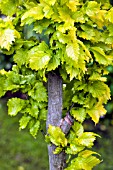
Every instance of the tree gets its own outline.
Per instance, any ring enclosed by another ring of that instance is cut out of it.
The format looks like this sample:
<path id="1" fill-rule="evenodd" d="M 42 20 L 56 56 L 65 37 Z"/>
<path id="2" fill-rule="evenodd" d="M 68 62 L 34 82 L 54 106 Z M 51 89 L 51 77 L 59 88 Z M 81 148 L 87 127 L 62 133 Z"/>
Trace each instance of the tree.
<path id="1" fill-rule="evenodd" d="M 5 95 L 7 91 L 18 92 L 23 93 L 21 98 L 14 97 L 8 100 L 8 114 L 15 117 L 18 113 L 22 115 L 19 121 L 20 129 L 28 128 L 30 132 L 35 138 L 39 130 L 43 131 L 46 123 L 46 133 L 45 137 L 48 144 L 50 170 L 56 170 L 67 169 L 65 170 L 80 169 L 89 170 L 101 162 L 95 155 L 96 153 L 90 149 L 93 145 L 95 140 L 98 135 L 92 132 L 84 132 L 83 124 L 84 120 L 90 117 L 96 124 L 99 122 L 99 118 L 107 113 L 104 106 L 110 98 L 110 91 L 108 87 L 105 83 L 106 79 L 105 75 L 108 74 L 106 67 L 113 64 L 113 9 L 107 0 L 104 1 L 100 0 L 91 1 L 75 0 L 30 0 L 32 1 L 26 0 L 7 0 L 5 1 L 1 0 L 0 5 L 1 13 L 7 17 L 0 19 L 0 44 L 1 52 L 7 56 L 9 55 L 13 55 L 13 63 L 12 70 L 8 71 L 2 70 L 0 72 L 0 95 L 1 97 Z"/>

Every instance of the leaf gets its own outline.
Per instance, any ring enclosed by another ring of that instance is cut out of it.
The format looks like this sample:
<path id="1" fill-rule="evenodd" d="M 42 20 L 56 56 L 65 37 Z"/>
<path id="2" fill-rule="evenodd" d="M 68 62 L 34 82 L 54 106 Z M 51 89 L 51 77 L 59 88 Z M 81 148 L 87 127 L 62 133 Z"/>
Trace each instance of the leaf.
<path id="1" fill-rule="evenodd" d="M 85 52 L 88 57 L 91 58 L 92 58 L 92 57 L 89 50 L 87 48 L 82 41 L 78 40 L 77 41 L 81 46 Z"/>
<path id="2" fill-rule="evenodd" d="M 20 125 L 19 129 L 22 130 L 20 129 L 25 129 L 29 122 L 31 118 L 30 116 L 22 116 L 20 120 L 19 121 L 19 127 Z"/>
<path id="3" fill-rule="evenodd" d="M 60 146 L 65 147 L 67 144 L 67 138 L 66 140 L 65 135 L 60 128 L 61 127 L 54 127 L 56 126 L 49 125 L 48 131 L 49 137 L 51 142 L 57 146 L 58 146 L 62 145 Z"/>
<path id="4" fill-rule="evenodd" d="M 100 5 L 96 2 L 91 1 L 89 2 L 88 3 L 86 10 L 86 14 L 91 17 L 95 15 L 96 13 L 97 15 L 97 12 L 100 7 Z"/>
<path id="5" fill-rule="evenodd" d="M 108 79 L 105 77 L 103 77 L 99 74 L 101 73 L 99 73 L 95 71 L 96 72 L 92 72 L 92 74 L 89 78 L 90 82 L 91 81 L 99 80 L 104 82 Z"/>
<path id="6" fill-rule="evenodd" d="M 42 102 L 47 101 L 47 95 L 46 88 L 44 87 L 42 82 L 37 82 L 34 87 L 30 90 L 28 91 L 28 95 L 32 97 L 33 99 L 39 101 L 37 102 Z"/>
<path id="7" fill-rule="evenodd" d="M 68 7 L 64 5 L 65 6 L 59 6 L 57 7 L 59 15 L 60 20 L 63 22 L 65 22 L 64 27 L 65 29 L 66 27 L 66 30 L 70 28 L 70 26 L 73 26 L 74 22 L 74 21 L 71 16 L 70 13 L 70 11 Z"/>
<path id="8" fill-rule="evenodd" d="M 106 103 L 106 101 L 110 99 L 110 90 L 107 85 L 103 82 L 99 81 L 95 81 L 93 82 L 88 84 L 88 89 L 89 93 L 91 93 L 94 98 L 97 98 L 101 100 L 103 97 L 103 102 Z"/>
<path id="9" fill-rule="evenodd" d="M 47 114 L 47 110 L 48 109 L 44 108 L 40 110 L 39 117 L 40 120 L 46 120 Z"/>
<path id="10" fill-rule="evenodd" d="M 113 59 L 112 57 L 108 56 L 105 54 L 103 49 L 99 47 L 92 47 L 91 50 L 93 52 L 97 62 L 100 64 L 107 65 L 111 64 Z"/>
<path id="11" fill-rule="evenodd" d="M 81 31 L 78 31 L 78 35 L 84 39 L 94 41 L 94 39 L 96 35 L 96 33 L 95 29 L 90 26 L 85 24 L 86 25 L 81 25 L 81 29 L 84 31 L 79 30 Z M 90 31 L 90 35 L 89 33 Z M 80 41 L 79 39 L 78 41 Z"/>
<path id="12" fill-rule="evenodd" d="M 15 55 L 13 57 L 16 64 L 17 62 L 18 67 L 20 67 L 26 63 L 27 55 L 27 50 L 20 48 L 22 49 L 17 50 Z"/>
<path id="13" fill-rule="evenodd" d="M 2 11 L 2 15 L 3 14 L 11 16 L 16 13 L 17 9 L 17 7 L 19 4 L 19 2 L 14 0 L 4 0 L 6 1 L 2 0 L 0 2 L 0 10 Z M 8 4 L 8 5 L 7 6 L 7 4 Z"/>
<path id="14" fill-rule="evenodd" d="M 38 103 L 34 101 L 32 102 L 30 102 L 30 106 L 29 104 L 25 110 L 26 114 L 27 113 L 36 119 L 37 119 L 39 115 L 39 112 Z"/>
<path id="15" fill-rule="evenodd" d="M 37 46 L 32 48 L 28 53 L 29 62 L 28 60 L 31 69 L 36 70 L 36 71 L 39 70 L 46 68 L 48 63 L 49 62 L 51 58 L 51 53 L 49 49 L 48 51 L 48 47 L 47 45 L 44 41 Z"/>
<path id="16" fill-rule="evenodd" d="M 13 99 L 9 99 L 7 104 L 8 106 L 8 114 L 11 116 L 16 116 L 18 112 L 19 112 L 24 108 L 25 108 L 27 104 L 26 101 L 19 98 L 11 98 Z"/>
<path id="17" fill-rule="evenodd" d="M 84 148 L 84 146 L 79 145 L 75 143 L 71 143 L 70 146 L 71 147 L 67 147 L 66 152 L 66 153 L 70 155 L 70 154 L 74 155 L 83 150 Z"/>
<path id="18" fill-rule="evenodd" d="M 105 17 L 109 22 L 113 23 L 113 6 L 107 13 Z"/>
<path id="19" fill-rule="evenodd" d="M 96 152 L 92 152 L 92 151 L 85 150 L 85 151 L 80 152 L 77 158 L 72 159 L 70 166 L 69 166 L 64 170 L 73 170 L 71 169 L 75 170 L 73 169 L 80 170 L 92 170 L 92 168 L 99 164 L 101 161 L 97 158 L 94 156 L 92 155 L 95 154 L 96 154 Z"/>
<path id="20" fill-rule="evenodd" d="M 36 137 L 36 136 L 39 130 L 40 126 L 40 121 L 38 119 L 35 124 L 31 127 L 30 128 L 30 133 L 35 139 Z"/>
<path id="21" fill-rule="evenodd" d="M 46 18 L 50 19 L 53 13 L 54 13 L 52 7 L 46 4 L 43 9 L 44 14 L 45 18 Z"/>
<path id="22" fill-rule="evenodd" d="M 84 108 L 80 108 L 76 110 L 74 109 L 72 109 L 71 113 L 73 117 L 77 120 L 82 123 L 85 119 L 86 117 L 86 112 Z"/>
<path id="23" fill-rule="evenodd" d="M 74 122 L 74 126 L 73 124 L 72 128 L 78 137 L 81 136 L 84 131 L 84 129 L 82 125 L 78 122 Z"/>
<path id="24" fill-rule="evenodd" d="M 70 73 L 70 82 L 73 78 L 77 78 L 79 76 L 80 70 L 71 66 L 72 65 L 66 65 L 65 68 L 66 66 L 66 70 L 69 75 Z"/>
<path id="25" fill-rule="evenodd" d="M 70 10 L 71 8 L 72 12 L 78 11 L 77 10 L 77 5 L 80 5 L 79 0 L 73 1 L 75 0 L 72 0 L 67 3 L 66 4 L 69 8 Z"/>
<path id="26" fill-rule="evenodd" d="M 66 52 L 67 56 L 71 58 L 72 60 L 77 61 L 78 61 L 79 53 L 79 47 L 78 43 L 69 43 L 66 47 Z"/>
<path id="27" fill-rule="evenodd" d="M 52 153 L 57 154 L 59 154 L 62 150 L 62 148 L 60 147 L 56 147 L 55 151 Z"/>
<path id="28" fill-rule="evenodd" d="M 89 150 L 85 150 L 81 152 L 78 154 L 78 156 L 86 158 L 90 156 L 91 155 L 99 155 L 99 156 L 101 155 L 96 152 Z"/>
<path id="29" fill-rule="evenodd" d="M 6 80 L 6 75 L 4 75 L 8 73 L 4 70 L 0 70 L 0 96 L 1 98 L 4 94 L 5 96 L 6 91 L 5 90 L 4 83 Z"/>
<path id="30" fill-rule="evenodd" d="M 86 111 L 95 123 L 96 125 L 99 121 L 100 117 L 103 117 L 106 113 L 107 112 L 103 106 L 104 105 L 98 105 L 98 104 L 94 106 L 90 109 L 87 109 Z"/>
<path id="31" fill-rule="evenodd" d="M 41 5 L 37 4 L 37 6 L 30 9 L 25 12 L 21 19 L 21 24 L 22 26 L 29 23 L 29 20 L 32 19 L 30 23 L 31 23 L 36 20 L 39 20 L 43 19 L 44 15 L 43 11 L 43 7 Z"/>
<path id="32" fill-rule="evenodd" d="M 48 0 L 47 4 L 48 2 L 48 4 L 53 6 L 56 2 L 56 0 Z"/>
<path id="33" fill-rule="evenodd" d="M 86 132 L 82 133 L 82 135 L 78 137 L 78 143 L 81 145 L 88 147 L 92 147 L 94 145 L 93 141 L 94 142 L 96 138 L 97 135 L 98 137 L 98 135 L 92 132 Z"/>
<path id="34" fill-rule="evenodd" d="M 48 71 L 55 70 L 60 64 L 60 57 L 61 57 L 59 52 L 57 52 L 56 55 L 53 56 L 50 60 L 47 67 L 48 67 L 47 70 Z"/>
<path id="35" fill-rule="evenodd" d="M 4 30 L 0 32 L 0 44 L 1 48 L 4 48 L 8 50 L 9 51 L 11 47 L 11 46 L 13 43 L 14 41 L 15 43 L 15 38 L 20 38 L 20 34 L 15 30 L 8 28 L 6 29 L 4 29 Z"/>

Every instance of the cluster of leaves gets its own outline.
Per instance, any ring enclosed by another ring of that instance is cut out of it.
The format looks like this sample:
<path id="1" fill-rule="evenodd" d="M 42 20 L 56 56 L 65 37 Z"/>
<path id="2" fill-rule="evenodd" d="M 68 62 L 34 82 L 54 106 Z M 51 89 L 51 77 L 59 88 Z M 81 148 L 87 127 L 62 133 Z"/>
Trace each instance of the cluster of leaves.
<path id="1" fill-rule="evenodd" d="M 90 150 L 84 150 L 87 146 L 87 148 L 91 148 L 94 144 L 94 142 L 97 136 L 99 137 L 98 135 L 92 132 L 84 132 L 84 129 L 80 122 L 74 122 L 74 124 L 68 136 L 64 136 L 66 135 L 63 133 L 59 127 L 51 126 L 50 124 L 48 131 L 48 135 L 46 135 L 46 141 L 49 143 L 54 143 L 52 144 L 56 145 L 56 150 L 55 148 L 54 154 L 58 154 L 62 151 L 65 151 L 69 156 L 69 158 L 67 162 L 69 163 L 73 155 L 76 155 L 76 157 L 74 158 L 66 169 L 66 170 L 70 170 L 74 169 L 81 170 L 79 169 L 89 170 L 91 169 L 99 163 L 100 163 L 100 161 L 97 157 L 93 156 L 98 154 L 97 153 Z"/>
<path id="2" fill-rule="evenodd" d="M 46 89 L 41 81 L 38 80 L 38 75 L 37 73 L 25 68 L 24 66 L 22 67 L 21 68 L 21 72 L 19 69 L 17 65 L 14 65 L 12 69 L 12 71 L 9 71 L 1 70 L 0 78 L 1 82 L 0 91 L 0 96 L 2 96 L 8 91 L 13 91 L 11 92 L 20 91 L 22 92 L 22 94 L 21 98 L 12 98 L 8 100 L 8 111 L 9 115 L 14 116 L 16 116 L 20 111 L 22 114 L 22 116 L 20 120 L 19 119 L 20 125 L 20 129 L 25 129 L 29 122 L 29 126 L 30 132 L 35 138 L 36 136 L 40 126 L 40 121 L 42 120 L 46 120 L 46 116 L 47 112 L 46 108 L 47 104 L 47 96 Z"/>
<path id="3" fill-rule="evenodd" d="M 26 100 L 17 98 L 13 98 L 8 101 L 8 111 L 9 115 L 14 116 L 19 112 L 23 114 L 20 120 L 20 129 L 29 128 L 31 134 L 35 137 L 41 124 L 40 121 L 46 119 L 47 96 L 47 92 L 44 84 L 47 80 L 47 75 L 49 71 L 53 71 L 58 68 L 64 84 L 64 99 L 63 108 L 67 110 L 73 102 L 74 106 L 71 113 L 75 120 L 72 130 L 66 139 L 65 136 L 58 127 L 54 127 L 50 126 L 48 131 L 49 135 L 49 140 L 57 146 L 58 146 L 54 153 L 58 153 L 63 148 L 68 155 L 78 154 L 78 159 L 72 161 L 70 167 L 67 169 L 74 169 L 75 165 L 80 169 L 92 169 L 92 167 L 99 163 L 98 159 L 92 156 L 94 153 L 90 151 L 82 151 L 87 147 L 92 147 L 94 141 L 96 136 L 95 134 L 81 131 L 83 128 L 81 124 L 89 115 L 95 123 L 98 123 L 100 117 L 104 115 L 106 111 L 103 106 L 110 98 L 110 91 L 108 87 L 105 83 L 106 79 L 104 76 L 108 73 L 106 67 L 113 64 L 113 9 L 110 5 L 108 0 L 104 1 L 100 0 L 89 1 L 77 0 L 41 0 L 37 1 L 21 0 L 14 1 L 6 0 L 7 1 L 0 0 L 0 9 L 7 17 L 3 19 L 0 19 L 0 46 L 2 53 L 9 55 L 13 55 L 14 65 L 11 71 L 7 72 L 3 70 L 0 71 L 0 96 L 2 96 L 8 91 L 20 91 L 26 95 Z M 77 133 L 74 129 L 78 129 Z"/>

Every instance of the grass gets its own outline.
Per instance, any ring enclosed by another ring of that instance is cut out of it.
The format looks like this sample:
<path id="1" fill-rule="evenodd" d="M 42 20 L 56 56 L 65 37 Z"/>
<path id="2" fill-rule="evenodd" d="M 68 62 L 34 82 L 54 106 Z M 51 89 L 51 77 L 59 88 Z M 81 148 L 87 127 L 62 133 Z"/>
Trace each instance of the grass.
<path id="1" fill-rule="evenodd" d="M 36 140 L 26 131 L 21 131 L 21 133 L 18 129 L 18 119 L 15 117 L 11 118 L 11 117 L 7 115 L 6 103 L 2 100 L 0 100 L 0 170 L 47 170 L 48 168 L 48 162 L 47 147 L 43 137 L 40 133 Z"/>

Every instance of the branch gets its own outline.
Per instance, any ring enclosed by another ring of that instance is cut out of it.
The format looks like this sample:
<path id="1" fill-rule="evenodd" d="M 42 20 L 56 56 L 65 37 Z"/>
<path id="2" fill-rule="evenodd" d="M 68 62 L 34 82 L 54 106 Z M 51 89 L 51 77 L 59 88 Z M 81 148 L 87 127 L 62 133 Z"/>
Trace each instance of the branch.
<path id="1" fill-rule="evenodd" d="M 69 134 L 67 133 L 69 132 L 71 127 L 72 127 L 74 120 L 70 114 L 70 111 L 74 105 L 74 102 L 71 107 L 64 118 L 65 119 L 61 119 L 60 126 L 60 127 L 65 134 Z"/>

